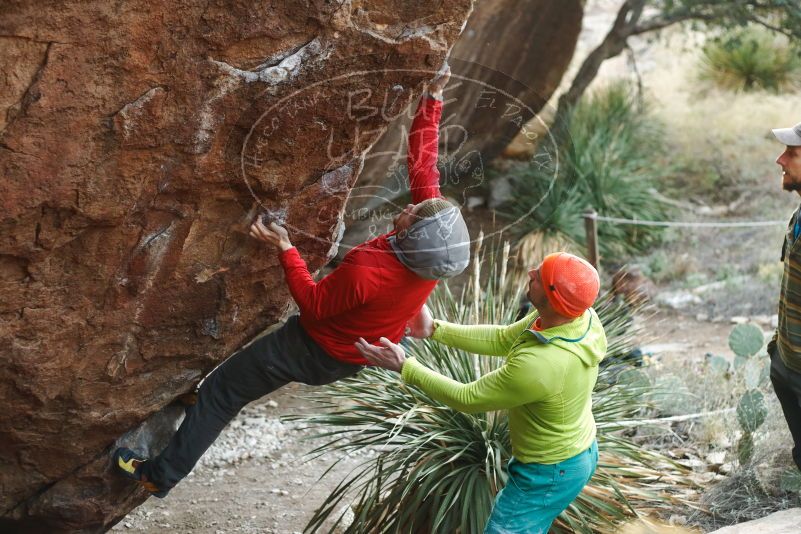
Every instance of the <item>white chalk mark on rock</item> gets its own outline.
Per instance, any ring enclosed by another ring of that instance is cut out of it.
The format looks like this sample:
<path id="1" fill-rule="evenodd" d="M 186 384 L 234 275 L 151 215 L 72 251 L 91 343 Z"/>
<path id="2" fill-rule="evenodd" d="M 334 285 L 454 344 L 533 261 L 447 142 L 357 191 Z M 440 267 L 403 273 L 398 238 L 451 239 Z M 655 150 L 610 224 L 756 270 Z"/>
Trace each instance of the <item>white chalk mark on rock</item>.
<path id="1" fill-rule="evenodd" d="M 133 253 L 133 257 L 146 252 L 147 258 L 146 273 L 144 283 L 136 299 L 134 314 L 122 348 L 110 358 L 106 368 L 108 376 L 117 379 L 127 371 L 126 365 L 127 359 L 134 348 L 138 349 L 134 332 L 139 328 L 138 323 L 144 309 L 146 297 L 153 286 L 172 238 L 173 222 L 171 224 L 141 239 L 139 244 Z"/>
<path id="2" fill-rule="evenodd" d="M 432 26 L 424 24 L 416 27 L 410 27 L 404 24 L 399 24 L 388 26 L 384 24 L 366 23 L 356 23 L 354 20 L 353 27 L 357 30 L 376 39 L 386 43 L 396 45 L 416 39 L 420 39 L 426 41 L 431 49 L 435 51 L 448 50 L 448 44 L 442 35 L 438 35 L 439 26 Z"/>
<path id="3" fill-rule="evenodd" d="M 200 110 L 199 115 L 199 125 L 194 137 L 195 145 L 195 153 L 206 153 L 209 149 L 211 140 L 217 125 L 217 115 L 214 111 L 214 104 L 242 83 L 250 83 L 259 82 L 274 86 L 290 81 L 298 75 L 304 62 L 314 56 L 317 62 L 323 61 L 329 57 L 331 51 L 330 47 L 325 47 L 319 38 L 315 38 L 295 52 L 284 57 L 278 65 L 269 66 L 269 60 L 256 69 L 249 71 L 237 68 L 225 62 L 212 59 L 208 60 L 226 74 L 215 82 L 215 88 Z"/>
<path id="4" fill-rule="evenodd" d="M 118 115 L 123 128 L 122 134 L 125 139 L 129 138 L 132 132 L 132 128 L 137 119 L 144 113 L 144 106 L 155 97 L 164 93 L 164 88 L 158 86 L 152 88 L 132 102 L 128 103 L 119 110 L 116 115 Z"/>
<path id="5" fill-rule="evenodd" d="M 324 193 L 328 195 L 333 195 L 348 191 L 349 182 L 353 174 L 353 168 L 349 165 L 345 165 L 324 174 L 321 178 L 321 186 Z"/>
<path id="6" fill-rule="evenodd" d="M 210 60 L 231 77 L 238 79 L 246 83 L 261 82 L 275 85 L 292 79 L 299 73 L 301 64 L 310 56 L 322 54 L 324 50 L 319 38 L 315 38 L 296 52 L 285 57 L 277 66 L 265 66 L 249 71 L 239 69 L 221 61 Z M 326 59 L 327 55 L 317 59 Z"/>

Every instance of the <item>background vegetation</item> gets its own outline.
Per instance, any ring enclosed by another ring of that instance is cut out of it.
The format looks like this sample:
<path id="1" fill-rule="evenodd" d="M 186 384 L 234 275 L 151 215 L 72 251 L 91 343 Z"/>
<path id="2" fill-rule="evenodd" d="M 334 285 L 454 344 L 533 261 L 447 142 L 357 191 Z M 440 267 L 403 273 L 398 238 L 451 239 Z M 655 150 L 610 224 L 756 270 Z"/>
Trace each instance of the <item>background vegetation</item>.
<path id="1" fill-rule="evenodd" d="M 587 95 L 571 113 L 569 131 L 560 141 L 558 153 L 549 153 L 550 145 L 528 162 L 513 165 L 507 172 L 512 181 L 514 192 L 510 201 L 500 209 L 509 220 L 521 220 L 513 227 L 524 243 L 533 239 L 532 234 L 546 237 L 539 250 L 534 250 L 527 259 L 530 265 L 541 259 L 544 251 L 554 249 L 548 239 L 579 243 L 585 242 L 583 212 L 593 209 L 602 215 L 629 219 L 662 220 L 668 217 L 672 209 L 656 192 L 658 185 L 671 172 L 665 161 L 666 150 L 662 128 L 632 84 L 617 82 L 601 88 Z M 657 227 L 642 227 L 607 224 L 599 227 L 601 254 L 610 258 L 630 255 L 647 250 L 658 243 L 662 230 Z"/>
<path id="2" fill-rule="evenodd" d="M 797 88 L 801 82 L 801 50 L 796 46 L 791 46 L 786 38 L 760 27 L 748 27 L 728 32 L 710 41 L 703 49 L 700 78 L 724 89 L 739 91 L 767 90 L 776 93 Z"/>

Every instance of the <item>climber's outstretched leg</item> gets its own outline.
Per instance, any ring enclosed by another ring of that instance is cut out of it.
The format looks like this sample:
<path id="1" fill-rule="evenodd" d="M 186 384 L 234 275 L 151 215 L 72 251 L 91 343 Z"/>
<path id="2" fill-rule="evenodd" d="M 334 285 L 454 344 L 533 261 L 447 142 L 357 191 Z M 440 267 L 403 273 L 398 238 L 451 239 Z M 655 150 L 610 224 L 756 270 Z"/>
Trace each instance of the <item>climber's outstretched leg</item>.
<path id="1" fill-rule="evenodd" d="M 200 386 L 196 404 L 186 408 L 186 417 L 166 448 L 156 457 L 138 464 L 135 458 L 129 459 L 130 469 L 121 464 L 119 457 L 127 454 L 125 448 L 115 453 L 115 464 L 125 475 L 138 481 L 155 496 L 162 497 L 192 470 L 196 463 L 225 427 L 245 405 L 270 393 L 290 382 L 300 382 L 312 385 L 324 385 L 357 373 L 362 367 L 333 359 L 308 336 L 299 323 L 298 316 L 293 316 L 278 330 L 257 340 L 232 356 L 210 374 Z"/>

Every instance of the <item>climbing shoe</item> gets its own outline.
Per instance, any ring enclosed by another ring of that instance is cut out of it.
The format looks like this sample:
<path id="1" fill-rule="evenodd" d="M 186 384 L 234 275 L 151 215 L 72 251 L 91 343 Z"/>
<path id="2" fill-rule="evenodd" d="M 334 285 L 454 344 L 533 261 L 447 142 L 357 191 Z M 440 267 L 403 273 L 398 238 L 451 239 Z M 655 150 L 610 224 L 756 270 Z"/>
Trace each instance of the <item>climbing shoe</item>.
<path id="1" fill-rule="evenodd" d="M 152 495 L 159 498 L 164 498 L 167 494 L 169 490 L 162 490 L 156 486 L 153 482 L 148 481 L 146 476 L 142 472 L 142 466 L 146 460 L 138 456 L 131 450 L 127 448 L 118 448 L 113 455 L 114 468 L 125 477 L 135 481 Z"/>

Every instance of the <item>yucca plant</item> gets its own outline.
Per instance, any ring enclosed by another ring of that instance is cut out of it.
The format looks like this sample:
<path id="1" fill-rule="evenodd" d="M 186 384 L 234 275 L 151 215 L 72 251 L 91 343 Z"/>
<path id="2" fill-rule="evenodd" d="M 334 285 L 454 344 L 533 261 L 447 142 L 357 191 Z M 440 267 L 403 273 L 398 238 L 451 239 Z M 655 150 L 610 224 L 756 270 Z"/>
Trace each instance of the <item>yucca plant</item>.
<path id="1" fill-rule="evenodd" d="M 576 175 L 576 179 L 590 206 L 602 215 L 627 219 L 665 220 L 672 209 L 653 192 L 670 170 L 661 158 L 665 153 L 660 126 L 630 83 L 613 83 L 582 100 L 574 111 L 570 124 L 566 167 Z M 599 236 L 603 253 L 609 257 L 646 250 L 658 242 L 662 232 L 660 228 L 602 223 L 599 227 Z"/>
<path id="2" fill-rule="evenodd" d="M 769 31 L 755 27 L 748 27 L 727 34 L 710 42 L 703 48 L 699 76 L 702 80 L 709 81 L 722 88 L 737 91 L 767 90 L 776 93 L 784 89 L 793 88 L 801 79 L 801 50 L 791 46 L 784 40 Z"/>
<path id="3" fill-rule="evenodd" d="M 529 233 L 540 233 L 548 236 L 559 235 L 574 243 L 584 243 L 583 211 L 592 208 L 602 215 L 628 219 L 664 220 L 672 209 L 653 191 L 669 171 L 662 159 L 665 153 L 659 126 L 633 88 L 628 84 L 619 81 L 585 97 L 571 113 L 567 132 L 558 129 L 554 144 L 542 144 L 541 152 L 529 163 L 512 165 L 507 173 L 512 177 L 515 190 L 512 201 L 501 209 L 503 215 L 518 222 L 514 226 L 518 238 Z M 662 233 L 660 228 L 602 223 L 599 227 L 599 240 L 602 256 L 613 257 L 643 251 L 657 243 Z"/>
<path id="4" fill-rule="evenodd" d="M 533 263 L 552 250 L 551 245 L 567 245 L 572 248 L 579 248 L 578 244 L 583 242 L 583 222 L 580 214 L 589 207 L 573 176 L 558 173 L 560 167 L 557 154 L 551 154 L 553 147 L 545 147 L 534 161 L 525 163 L 511 162 L 507 172 L 511 176 L 514 192 L 512 199 L 498 210 L 501 216 L 515 221 L 511 227 L 512 235 L 516 240 L 515 251 Z"/>
<path id="5" fill-rule="evenodd" d="M 310 454 L 319 455 L 334 451 L 349 453 L 371 448 L 376 451 L 339 484 L 318 509 L 306 527 L 312 533 L 350 503 L 355 517 L 347 533 L 420 532 L 481 533 L 495 497 L 507 480 L 505 468 L 511 453 L 506 412 L 466 414 L 452 410 L 415 388 L 404 384 L 397 373 L 370 367 L 357 376 L 328 386 L 326 395 L 309 399 L 316 403 L 319 413 L 295 417 L 318 431 L 314 437 L 325 441 Z M 611 367 L 601 372 L 592 407 L 599 429 L 598 436 L 601 460 L 596 474 L 579 498 L 559 517 L 553 528 L 557 532 L 614 532 L 619 521 L 633 516 L 666 510 L 684 501 L 680 493 L 691 484 L 681 467 L 658 454 L 649 452 L 624 436 L 618 424 L 643 412 L 649 383 L 617 379 Z M 490 247 L 482 254 L 480 242 L 475 253 L 471 280 L 457 296 L 443 283 L 429 301 L 434 316 L 466 324 L 488 323 L 508 324 L 517 318 L 526 282 L 514 278 L 507 268 L 509 245 Z M 435 370 L 459 381 L 470 382 L 502 365 L 502 359 L 469 354 L 428 340 L 407 344 L 407 352 Z M 617 305 L 607 294 L 596 308 L 606 328 L 611 358 L 630 352 L 633 326 L 626 307 Z M 489 277 L 482 278 L 482 270 L 489 270 Z"/>

